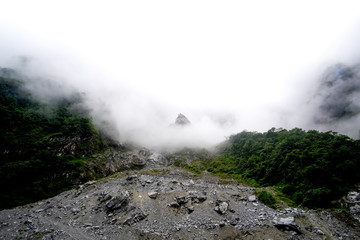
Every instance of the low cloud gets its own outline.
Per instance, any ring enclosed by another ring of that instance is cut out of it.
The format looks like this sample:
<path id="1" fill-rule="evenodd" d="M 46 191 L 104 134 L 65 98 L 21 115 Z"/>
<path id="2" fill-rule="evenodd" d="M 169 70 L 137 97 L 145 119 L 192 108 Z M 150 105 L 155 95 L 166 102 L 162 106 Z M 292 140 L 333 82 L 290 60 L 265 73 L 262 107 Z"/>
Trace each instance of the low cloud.
<path id="1" fill-rule="evenodd" d="M 3 13 L 0 17 L 0 37 L 2 41 L 0 48 L 0 66 L 14 68 L 27 79 L 27 87 L 42 101 L 50 102 L 62 96 L 69 96 L 75 91 L 82 95 L 96 125 L 109 135 L 121 142 L 131 141 L 152 148 L 178 148 L 186 146 L 209 147 L 242 130 L 257 131 L 266 131 L 272 127 L 332 130 L 358 138 L 359 85 L 358 50 L 360 18 L 358 1 L 341 2 L 302 2 L 295 5 L 279 1 L 271 2 L 263 1 L 261 5 L 236 1 L 225 4 L 205 1 L 184 1 L 180 3 L 146 2 L 140 5 L 115 1 L 107 4 L 82 2 L 50 4 L 45 1 L 26 3 L 20 8 L 12 1 L 2 5 Z M 193 123 L 188 128 L 180 129 L 169 127 L 181 112 Z"/>

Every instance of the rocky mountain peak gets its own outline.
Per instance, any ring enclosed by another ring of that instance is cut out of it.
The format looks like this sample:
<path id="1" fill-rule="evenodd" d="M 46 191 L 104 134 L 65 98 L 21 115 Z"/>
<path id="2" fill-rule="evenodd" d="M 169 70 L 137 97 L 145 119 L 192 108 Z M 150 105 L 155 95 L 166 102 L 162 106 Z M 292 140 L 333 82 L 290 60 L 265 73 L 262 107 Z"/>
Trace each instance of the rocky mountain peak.
<path id="1" fill-rule="evenodd" d="M 187 118 L 186 116 L 181 113 L 177 116 L 177 117 L 175 121 L 175 125 L 184 126 L 191 124 L 191 123 Z"/>

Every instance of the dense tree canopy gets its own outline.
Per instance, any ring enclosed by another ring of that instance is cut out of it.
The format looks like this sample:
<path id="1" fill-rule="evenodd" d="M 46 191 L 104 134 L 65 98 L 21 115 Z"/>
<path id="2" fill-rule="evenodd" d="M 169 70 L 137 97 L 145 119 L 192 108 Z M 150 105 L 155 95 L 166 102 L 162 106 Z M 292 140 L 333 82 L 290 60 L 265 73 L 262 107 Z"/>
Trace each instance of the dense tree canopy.
<path id="1" fill-rule="evenodd" d="M 24 83 L 17 80 L 0 77 L 0 184 L 2 188 L 0 195 L 0 209 L 26 203 L 54 195 L 70 187 L 74 179 L 79 177 L 88 155 L 103 149 L 106 145 L 93 126 L 91 121 L 86 115 L 86 111 L 75 108 L 81 99 L 75 94 L 71 98 L 59 100 L 51 104 L 37 102 L 33 97 L 24 87 Z M 73 152 L 65 151 L 65 144 L 72 143 L 77 148 Z"/>
<path id="2" fill-rule="evenodd" d="M 314 130 L 306 131 L 297 128 L 290 130 L 272 128 L 268 132 L 262 133 L 244 131 L 229 138 L 229 143 L 221 156 L 211 161 L 207 170 L 217 173 L 223 172 L 233 174 L 238 174 L 249 180 L 255 180 L 260 186 L 280 186 L 283 192 L 297 203 L 312 207 L 326 207 L 330 206 L 332 200 L 336 200 L 360 182 L 360 142 L 334 132 L 327 132 L 323 133 Z"/>

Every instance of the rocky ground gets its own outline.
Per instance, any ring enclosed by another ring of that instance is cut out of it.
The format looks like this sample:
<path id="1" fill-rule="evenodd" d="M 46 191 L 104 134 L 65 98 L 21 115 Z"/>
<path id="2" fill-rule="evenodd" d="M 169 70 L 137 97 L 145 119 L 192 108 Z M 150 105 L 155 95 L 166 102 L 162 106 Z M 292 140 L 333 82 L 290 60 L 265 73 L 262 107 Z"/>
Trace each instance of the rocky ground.
<path id="1" fill-rule="evenodd" d="M 0 212 L 0 239 L 360 239 L 360 224 L 351 214 L 345 211 L 308 210 L 286 207 L 275 210 L 264 205 L 258 201 L 253 188 L 239 184 L 234 181 L 221 179 L 207 173 L 196 175 L 174 166 L 159 154 L 141 151 L 128 153 L 119 153 L 118 159 L 126 158 L 134 160 L 136 164 L 146 167 L 142 169 L 124 171 L 98 181 L 92 181 L 52 198 L 26 206 Z"/>

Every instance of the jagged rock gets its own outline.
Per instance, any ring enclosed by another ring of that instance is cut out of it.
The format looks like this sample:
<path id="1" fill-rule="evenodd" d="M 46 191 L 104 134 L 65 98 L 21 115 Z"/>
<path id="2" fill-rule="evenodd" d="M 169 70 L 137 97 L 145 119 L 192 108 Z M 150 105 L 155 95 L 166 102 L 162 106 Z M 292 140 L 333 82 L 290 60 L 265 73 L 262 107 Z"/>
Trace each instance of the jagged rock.
<path id="1" fill-rule="evenodd" d="M 168 159 L 161 154 L 154 152 L 156 153 L 151 153 L 151 154 L 147 159 L 147 165 L 152 166 L 160 165 L 161 166 L 166 166 L 170 165 L 170 163 Z"/>
<path id="2" fill-rule="evenodd" d="M 318 227 L 314 227 L 314 231 L 313 232 L 319 235 L 324 235 L 324 234 Z"/>
<path id="3" fill-rule="evenodd" d="M 147 175 L 141 175 L 140 179 L 139 179 L 142 186 L 145 186 L 147 184 L 152 184 L 154 181 L 152 177 Z"/>
<path id="4" fill-rule="evenodd" d="M 129 217 L 124 220 L 123 223 L 124 224 L 131 225 L 139 222 L 143 220 L 148 216 L 145 214 L 140 210 L 137 210 L 139 211 L 133 214 Z"/>
<path id="5" fill-rule="evenodd" d="M 106 193 L 107 192 L 101 192 L 100 196 L 98 197 L 98 201 L 103 202 L 110 200 L 112 197 L 111 195 Z"/>
<path id="6" fill-rule="evenodd" d="M 130 195 L 128 191 L 124 191 L 126 192 L 123 192 L 118 196 L 112 198 L 106 205 L 106 207 L 107 211 L 111 211 L 122 208 L 128 204 L 129 198 Z"/>
<path id="7" fill-rule="evenodd" d="M 91 181 L 89 181 L 83 184 L 83 187 L 87 187 L 96 183 L 98 181 L 93 180 Z"/>
<path id="8" fill-rule="evenodd" d="M 157 198 L 158 192 L 149 192 L 148 195 L 150 198 L 155 199 Z"/>
<path id="9" fill-rule="evenodd" d="M 189 191 L 189 197 L 193 203 L 200 203 L 206 201 L 207 197 L 203 194 L 200 194 L 196 191 Z"/>
<path id="10" fill-rule="evenodd" d="M 229 205 L 228 203 L 224 201 L 219 201 L 219 199 L 216 203 L 216 205 L 214 209 L 214 210 L 220 214 L 223 214 L 221 215 L 225 214 L 228 209 Z"/>
<path id="11" fill-rule="evenodd" d="M 237 216 L 233 215 L 231 218 L 230 224 L 234 226 L 237 225 L 238 221 L 239 223 L 240 218 Z"/>
<path id="12" fill-rule="evenodd" d="M 180 113 L 176 119 L 175 121 L 175 125 L 180 126 L 185 126 L 191 124 L 191 122 L 185 117 L 186 116 Z"/>
<path id="13" fill-rule="evenodd" d="M 229 204 L 227 202 L 223 202 L 219 205 L 219 209 L 222 214 L 225 214 L 228 209 Z"/>
<path id="14" fill-rule="evenodd" d="M 177 203 L 179 202 L 171 202 L 169 206 L 173 208 L 178 208 L 181 206 Z"/>
<path id="15" fill-rule="evenodd" d="M 252 195 L 248 197 L 248 201 L 251 202 L 255 202 L 256 200 L 256 196 L 254 195 Z"/>
<path id="16" fill-rule="evenodd" d="M 350 207 L 350 212 L 359 222 L 360 220 L 360 207 L 359 205 L 355 205 L 355 206 Z"/>
<path id="17" fill-rule="evenodd" d="M 356 201 L 360 201 L 360 194 L 359 192 L 355 198 Z"/>
<path id="18" fill-rule="evenodd" d="M 146 149 L 142 149 L 140 150 L 139 150 L 138 154 L 143 157 L 149 157 L 152 153 L 151 154 L 150 150 Z"/>
<path id="19" fill-rule="evenodd" d="M 355 205 L 355 206 L 350 207 L 350 213 L 353 214 L 360 214 L 360 206 L 359 205 Z"/>
<path id="20" fill-rule="evenodd" d="M 296 223 L 294 219 L 294 217 L 287 217 L 285 218 L 280 218 L 279 220 L 275 219 L 273 221 L 274 226 L 281 230 L 289 231 L 293 231 L 297 233 L 301 233 L 300 228 Z"/>
<path id="21" fill-rule="evenodd" d="M 80 212 L 80 210 L 76 208 L 72 208 L 71 212 L 74 214 L 76 214 Z"/>
<path id="22" fill-rule="evenodd" d="M 132 180 L 137 179 L 137 175 L 133 175 L 129 176 L 125 179 L 128 181 L 134 181 Z"/>
<path id="23" fill-rule="evenodd" d="M 355 203 L 359 201 L 360 201 L 360 193 L 356 192 L 349 192 L 347 198 L 350 203 Z"/>
<path id="24" fill-rule="evenodd" d="M 176 201 L 179 205 L 183 205 L 187 203 L 188 199 L 184 196 L 178 196 L 180 197 L 176 197 Z"/>
<path id="25" fill-rule="evenodd" d="M 194 207 L 192 206 L 191 206 L 187 207 L 187 209 L 189 214 L 193 212 L 194 211 Z"/>
<path id="26" fill-rule="evenodd" d="M 146 160 L 142 158 L 140 158 L 140 157 L 136 155 L 132 155 L 131 159 L 133 160 L 131 161 L 133 165 L 138 166 L 144 166 L 146 164 Z"/>

